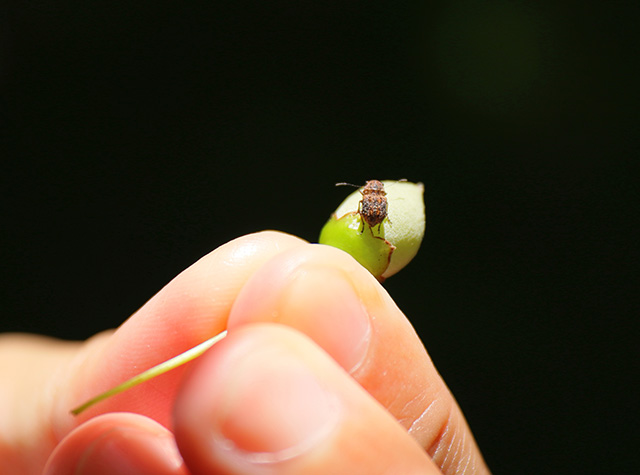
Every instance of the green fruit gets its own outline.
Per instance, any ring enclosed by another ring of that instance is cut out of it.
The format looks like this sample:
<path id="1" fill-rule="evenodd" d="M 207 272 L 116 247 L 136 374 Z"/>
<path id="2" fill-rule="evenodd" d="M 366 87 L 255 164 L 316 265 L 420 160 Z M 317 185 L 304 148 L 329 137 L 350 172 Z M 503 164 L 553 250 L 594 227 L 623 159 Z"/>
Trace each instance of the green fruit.
<path id="1" fill-rule="evenodd" d="M 387 216 L 380 225 L 369 226 L 359 212 L 362 208 L 361 202 L 368 197 L 357 190 L 347 197 L 331 216 L 320 233 L 319 243 L 334 246 L 347 252 L 381 281 L 396 273 L 407 265 L 417 253 L 424 235 L 425 225 L 424 186 L 420 183 L 412 183 L 404 181 L 383 181 L 387 204 Z"/>

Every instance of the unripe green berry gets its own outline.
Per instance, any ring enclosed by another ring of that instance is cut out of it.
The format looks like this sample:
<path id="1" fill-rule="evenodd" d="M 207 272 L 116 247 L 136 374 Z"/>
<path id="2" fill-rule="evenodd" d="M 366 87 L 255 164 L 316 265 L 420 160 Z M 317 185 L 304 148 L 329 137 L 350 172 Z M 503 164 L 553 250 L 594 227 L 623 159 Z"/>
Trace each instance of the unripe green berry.
<path id="1" fill-rule="evenodd" d="M 420 183 L 412 183 L 404 181 L 383 181 L 387 204 L 387 215 L 380 225 L 370 226 L 366 223 L 366 218 L 361 215 L 362 206 L 360 202 L 366 198 L 359 189 L 347 197 L 331 216 L 321 231 L 319 242 L 339 248 L 349 253 L 362 265 L 381 281 L 396 273 L 407 265 L 417 253 L 424 235 L 425 225 L 424 186 Z"/>

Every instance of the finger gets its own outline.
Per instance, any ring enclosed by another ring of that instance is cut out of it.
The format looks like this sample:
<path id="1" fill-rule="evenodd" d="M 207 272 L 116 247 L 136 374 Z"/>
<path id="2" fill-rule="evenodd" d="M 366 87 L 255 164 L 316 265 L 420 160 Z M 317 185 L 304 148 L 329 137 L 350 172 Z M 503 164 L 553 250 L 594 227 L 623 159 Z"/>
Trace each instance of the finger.
<path id="1" fill-rule="evenodd" d="M 287 249 L 305 244 L 302 240 L 282 233 L 265 232 L 242 237 L 224 245 L 198 261 L 175 278 L 130 318 L 108 339 L 91 345 L 67 368 L 68 378 L 58 381 L 57 392 L 59 396 L 54 414 L 54 426 L 59 437 L 65 434 L 78 423 L 100 413 L 119 411 L 135 412 L 146 415 L 167 426 L 170 422 L 170 407 L 185 366 L 181 367 L 94 406 L 75 419 L 68 414 L 71 408 L 139 373 L 206 340 L 224 329 L 230 308 L 239 290 L 253 272 L 273 256 Z"/>
<path id="2" fill-rule="evenodd" d="M 51 380 L 61 373 L 59 369 L 68 366 L 80 348 L 80 344 L 76 342 L 65 342 L 47 337 L 28 334 L 1 334 L 0 339 L 0 473 L 19 474 L 40 474 L 46 460 L 57 441 L 51 435 L 50 419 L 52 411 Z"/>
<path id="3" fill-rule="evenodd" d="M 222 342 L 200 358 L 182 387 L 174 409 L 176 442 L 192 474 L 220 473 L 235 474 L 317 474 L 338 473 L 361 474 L 393 473 L 412 474 L 435 474 L 440 473 L 422 449 L 390 415 L 343 371 L 328 355 L 302 334 L 281 325 L 249 325 L 232 333 Z"/>
<path id="4" fill-rule="evenodd" d="M 425 449 L 445 473 L 489 473 L 464 418 L 453 397 L 437 372 L 412 326 L 382 287 L 369 273 L 344 252 L 325 246 L 316 245 L 292 249 L 277 256 L 256 272 L 238 295 L 229 318 L 229 332 L 246 323 L 277 322 L 292 326 L 308 335 L 323 348 L 396 418 Z"/>
<path id="5" fill-rule="evenodd" d="M 43 475 L 110 475 L 114 474 L 161 475 L 188 475 L 187 470 L 179 453 L 172 434 L 158 423 L 144 416 L 127 413 L 112 413 L 97 417 L 78 427 L 63 439 L 51 455 L 43 471 Z"/>

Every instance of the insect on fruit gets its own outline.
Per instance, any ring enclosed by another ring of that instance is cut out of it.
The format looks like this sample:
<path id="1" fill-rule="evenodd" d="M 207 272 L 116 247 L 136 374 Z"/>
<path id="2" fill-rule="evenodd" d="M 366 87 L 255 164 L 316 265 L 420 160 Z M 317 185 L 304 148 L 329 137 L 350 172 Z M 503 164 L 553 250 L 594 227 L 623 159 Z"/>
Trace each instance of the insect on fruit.
<path id="1" fill-rule="evenodd" d="M 373 236 L 373 227 L 378 226 L 378 233 L 380 233 L 381 223 L 387 218 L 387 212 L 388 204 L 384 188 L 384 184 L 380 181 L 376 180 L 369 180 L 360 191 L 362 195 L 362 199 L 359 203 L 357 213 L 361 216 L 362 230 L 360 233 L 364 232 L 364 223 L 368 224 Z M 337 183 L 336 186 L 350 186 L 359 187 L 349 183 Z"/>
<path id="2" fill-rule="evenodd" d="M 424 184 L 418 183 L 411 183 L 404 179 L 399 180 L 371 180 L 348 195 L 331 215 L 321 231 L 318 239 L 318 243 L 335 247 L 349 254 L 381 282 L 407 265 L 416 254 L 424 235 L 425 225 Z M 371 233 L 367 233 L 364 229 L 368 223 Z M 386 209 L 378 205 L 386 202 Z M 375 228 L 379 228 L 379 232 L 374 234 Z"/>

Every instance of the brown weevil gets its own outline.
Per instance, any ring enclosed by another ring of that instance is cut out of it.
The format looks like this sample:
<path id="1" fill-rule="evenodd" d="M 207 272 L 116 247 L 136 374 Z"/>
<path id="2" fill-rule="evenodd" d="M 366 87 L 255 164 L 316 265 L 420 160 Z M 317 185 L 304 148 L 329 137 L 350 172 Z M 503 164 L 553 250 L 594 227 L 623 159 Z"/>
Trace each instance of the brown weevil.
<path id="1" fill-rule="evenodd" d="M 373 227 L 378 226 L 378 235 L 380 232 L 381 225 L 387 216 L 387 212 L 388 204 L 384 188 L 384 184 L 378 180 L 369 180 L 360 191 L 363 199 L 359 202 L 357 214 L 361 216 L 362 228 L 360 234 L 364 231 L 365 221 L 369 226 L 373 236 Z M 336 186 L 344 186 L 344 185 L 357 187 L 359 186 L 348 183 L 337 183 Z"/>

